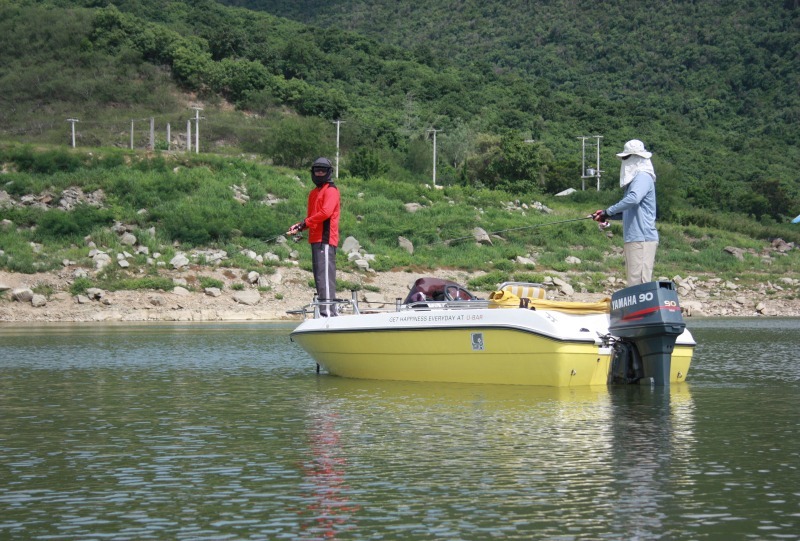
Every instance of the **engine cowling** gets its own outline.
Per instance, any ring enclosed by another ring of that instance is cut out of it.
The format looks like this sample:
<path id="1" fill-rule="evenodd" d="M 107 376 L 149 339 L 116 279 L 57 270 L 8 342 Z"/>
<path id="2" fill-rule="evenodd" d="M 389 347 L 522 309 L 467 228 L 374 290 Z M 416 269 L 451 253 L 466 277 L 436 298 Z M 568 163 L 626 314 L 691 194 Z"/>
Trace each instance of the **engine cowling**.
<path id="1" fill-rule="evenodd" d="M 676 287 L 672 281 L 656 281 L 626 288 L 612 294 L 609 332 L 614 336 L 625 341 L 633 343 L 641 358 L 643 378 L 652 378 L 654 385 L 668 386 L 670 381 L 671 358 L 677 337 L 682 334 L 686 326 L 683 320 Z"/>

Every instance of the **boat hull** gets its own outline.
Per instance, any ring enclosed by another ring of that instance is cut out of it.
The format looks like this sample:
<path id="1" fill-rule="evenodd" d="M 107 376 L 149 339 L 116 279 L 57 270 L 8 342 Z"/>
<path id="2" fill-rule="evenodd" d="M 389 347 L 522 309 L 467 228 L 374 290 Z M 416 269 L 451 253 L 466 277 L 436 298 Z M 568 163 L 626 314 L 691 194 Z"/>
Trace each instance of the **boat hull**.
<path id="1" fill-rule="evenodd" d="M 607 385 L 612 351 L 599 337 L 607 331 L 608 317 L 604 315 L 573 316 L 556 312 L 502 309 L 498 310 L 465 310 L 438 321 L 436 311 L 401 315 L 374 314 L 307 320 L 292 333 L 292 338 L 329 374 L 351 378 L 496 384 L 537 385 L 558 387 Z M 694 342 L 690 336 L 675 346 L 670 376 L 671 384 L 684 381 L 690 365 Z"/>

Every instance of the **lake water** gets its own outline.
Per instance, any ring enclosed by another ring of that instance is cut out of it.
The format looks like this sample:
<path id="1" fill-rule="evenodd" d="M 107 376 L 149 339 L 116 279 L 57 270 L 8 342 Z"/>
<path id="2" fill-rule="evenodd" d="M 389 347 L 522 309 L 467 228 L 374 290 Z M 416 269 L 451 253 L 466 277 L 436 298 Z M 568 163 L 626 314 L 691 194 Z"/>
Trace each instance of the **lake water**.
<path id="1" fill-rule="evenodd" d="M 678 539 L 800 540 L 800 319 L 709 319 L 688 321 L 698 345 L 687 383 L 662 390 L 636 386 L 569 389 L 345 380 L 315 373 L 313 360 L 287 338 L 292 326 L 273 324 L 176 324 L 0 326 L 0 539 L 118 540 L 289 539 L 293 540 Z"/>

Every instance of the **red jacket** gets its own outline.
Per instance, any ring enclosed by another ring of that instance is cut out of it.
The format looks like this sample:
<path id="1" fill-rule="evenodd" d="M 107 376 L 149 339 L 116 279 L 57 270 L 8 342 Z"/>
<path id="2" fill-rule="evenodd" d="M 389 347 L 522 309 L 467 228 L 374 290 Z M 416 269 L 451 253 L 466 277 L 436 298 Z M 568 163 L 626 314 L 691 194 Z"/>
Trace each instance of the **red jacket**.
<path id="1" fill-rule="evenodd" d="M 338 247 L 339 235 L 340 197 L 338 189 L 333 183 L 327 182 L 320 187 L 312 189 L 309 194 L 307 215 L 305 223 L 309 230 L 308 237 L 309 243 L 318 243 L 322 242 Z"/>

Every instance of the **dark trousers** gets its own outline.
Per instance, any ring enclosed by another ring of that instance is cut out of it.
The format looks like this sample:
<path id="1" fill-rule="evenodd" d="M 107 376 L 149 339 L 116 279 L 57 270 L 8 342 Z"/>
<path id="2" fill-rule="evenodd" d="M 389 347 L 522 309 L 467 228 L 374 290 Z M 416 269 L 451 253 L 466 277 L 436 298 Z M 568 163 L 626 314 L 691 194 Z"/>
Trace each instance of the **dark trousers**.
<path id="1" fill-rule="evenodd" d="M 336 298 L 336 247 L 325 243 L 311 243 L 312 261 L 312 268 L 318 300 L 323 301 L 332 300 Z M 324 317 L 331 317 L 337 315 L 335 307 L 330 305 L 320 307 L 320 314 Z"/>

